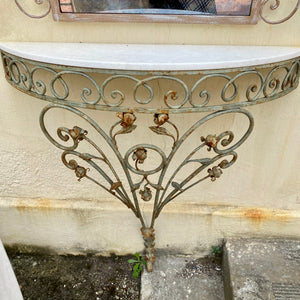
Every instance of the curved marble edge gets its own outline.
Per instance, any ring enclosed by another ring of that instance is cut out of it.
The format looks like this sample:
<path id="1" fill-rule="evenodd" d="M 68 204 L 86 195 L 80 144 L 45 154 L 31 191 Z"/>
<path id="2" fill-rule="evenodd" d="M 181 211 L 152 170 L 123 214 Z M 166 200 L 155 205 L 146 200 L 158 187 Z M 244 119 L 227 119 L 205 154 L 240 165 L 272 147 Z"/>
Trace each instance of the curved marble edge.
<path id="1" fill-rule="evenodd" d="M 208 46 L 204 45 L 153 45 L 121 44 L 93 44 L 71 43 L 0 43 L 0 49 L 8 53 L 22 58 L 44 63 L 74 67 L 110 70 L 139 71 L 153 72 L 160 71 L 172 72 L 189 71 L 198 71 L 241 68 L 266 65 L 292 59 L 300 56 L 300 48 L 295 47 L 257 46 L 228 46 L 212 45 Z"/>

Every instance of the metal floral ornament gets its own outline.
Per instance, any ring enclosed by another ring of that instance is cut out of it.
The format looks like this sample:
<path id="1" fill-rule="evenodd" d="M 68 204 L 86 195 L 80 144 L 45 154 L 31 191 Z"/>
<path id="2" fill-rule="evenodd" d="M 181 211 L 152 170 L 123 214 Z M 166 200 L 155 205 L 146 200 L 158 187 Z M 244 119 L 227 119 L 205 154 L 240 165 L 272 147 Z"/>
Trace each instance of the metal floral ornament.
<path id="1" fill-rule="evenodd" d="M 135 122 L 136 118 L 136 117 L 133 113 L 129 113 L 119 112 L 121 113 L 117 113 L 117 117 L 119 117 L 122 121 L 121 126 L 125 128 L 130 127 L 132 127 L 134 122 Z"/>
<path id="2" fill-rule="evenodd" d="M 211 169 L 208 169 L 209 176 L 211 177 L 211 181 L 215 181 L 218 177 L 219 179 L 223 173 L 220 167 L 215 166 Z"/>
<path id="3" fill-rule="evenodd" d="M 218 140 L 217 136 L 215 135 L 208 135 L 205 139 L 202 135 L 201 140 L 202 142 L 206 142 L 205 143 L 208 147 L 208 151 L 211 151 L 212 148 L 216 147 Z"/>
<path id="4" fill-rule="evenodd" d="M 143 200 L 147 202 L 151 200 L 152 198 L 152 193 L 150 188 L 148 186 L 147 188 L 147 183 L 144 187 L 144 190 L 140 190 L 139 193 L 141 196 L 142 200 Z"/>
<path id="5" fill-rule="evenodd" d="M 134 152 L 132 156 L 132 158 L 135 162 L 140 164 L 144 163 L 144 162 L 147 157 L 147 150 L 145 148 L 141 147 L 142 148 L 137 148 Z"/>
<path id="6" fill-rule="evenodd" d="M 154 114 L 154 123 L 159 126 L 160 126 L 166 123 L 169 119 L 169 115 L 167 114 Z"/>

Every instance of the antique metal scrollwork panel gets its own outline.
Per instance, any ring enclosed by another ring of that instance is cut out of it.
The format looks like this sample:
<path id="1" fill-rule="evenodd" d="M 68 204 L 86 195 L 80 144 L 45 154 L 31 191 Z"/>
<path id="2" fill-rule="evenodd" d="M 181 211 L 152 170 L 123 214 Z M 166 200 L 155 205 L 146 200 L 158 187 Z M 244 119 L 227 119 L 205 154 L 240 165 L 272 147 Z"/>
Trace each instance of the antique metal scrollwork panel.
<path id="1" fill-rule="evenodd" d="M 71 67 L 60 70 L 58 66 L 48 67 L 50 66 L 16 57 L 2 52 L 2 58 L 8 82 L 18 89 L 34 97 L 55 103 L 69 105 L 80 108 L 89 108 L 116 112 L 165 113 L 182 113 L 205 112 L 245 107 L 274 100 L 287 94 L 296 89 L 299 83 L 300 63 L 299 58 L 268 66 L 268 68 L 243 68 L 232 70 L 197 72 L 190 71 L 189 75 L 194 75 L 194 81 L 188 84 L 176 74 L 160 75 L 160 72 L 154 72 L 154 76 L 146 72 L 134 72 L 119 74 L 111 74 L 109 69 L 105 74 L 105 70 L 89 70 Z M 154 101 L 158 96 L 153 88 L 153 84 L 163 85 L 172 85 L 174 88 L 166 90 L 162 96 L 164 105 L 159 104 L 159 109 Z M 211 97 L 215 91 L 209 83 L 216 79 L 222 79 L 224 83 L 218 97 Z M 70 77 L 77 77 L 80 90 L 74 96 L 70 91 L 69 85 L 73 82 Z M 130 90 L 119 88 L 109 89 L 110 85 L 116 84 L 125 79 L 129 84 L 125 87 L 131 86 Z M 40 71 L 48 74 L 48 80 L 39 78 Z M 243 87 L 241 83 L 251 80 L 249 86 Z M 146 96 L 140 99 L 139 93 L 142 90 Z M 105 76 L 105 79 L 98 79 L 97 75 Z"/>
<path id="2" fill-rule="evenodd" d="M 66 167 L 74 171 L 78 180 L 85 179 L 90 180 L 105 190 L 128 207 L 141 222 L 141 231 L 145 242 L 147 265 L 148 271 L 152 271 L 155 255 L 155 237 L 154 230 L 155 220 L 160 214 L 164 206 L 187 190 L 205 180 L 214 181 L 221 176 L 224 170 L 234 164 L 237 158 L 236 150 L 248 137 L 252 131 L 254 123 L 252 116 L 248 111 L 241 109 L 232 109 L 214 112 L 202 118 L 182 134 L 174 123 L 169 120 L 173 118 L 167 114 L 154 114 L 154 126 L 150 126 L 148 130 L 155 134 L 168 136 L 172 145 L 171 150 L 167 152 L 156 145 L 148 144 L 135 144 L 124 153 L 119 150 L 117 136 L 119 134 L 131 134 L 136 128 L 135 121 L 137 117 L 132 113 L 118 113 L 116 117 L 122 118 L 117 123 L 112 125 L 110 131 L 106 132 L 93 120 L 86 114 L 71 106 L 59 104 L 50 104 L 41 111 L 40 124 L 43 131 L 49 141 L 62 151 L 62 161 Z M 248 121 L 248 128 L 242 137 L 236 142 L 232 131 L 225 131 L 221 133 L 213 133 L 206 136 L 198 136 L 199 145 L 187 155 L 169 178 L 165 177 L 173 157 L 190 135 L 207 122 L 228 114 L 240 114 L 245 116 Z M 126 190 L 125 185 L 99 145 L 90 139 L 87 129 L 76 126 L 72 128 L 58 127 L 57 132 L 57 138 L 52 137 L 47 130 L 45 123 L 45 116 L 51 109 L 61 109 L 66 110 L 82 118 L 102 136 L 115 155 L 126 176 L 129 190 Z M 142 201 L 153 202 L 152 218 L 147 222 L 141 210 Z M 160 158 L 156 166 L 149 170 L 143 168 L 144 163 L 154 151 Z M 198 165 L 186 175 L 184 179 L 177 181 L 176 176 L 181 169 L 194 162 Z M 87 143 L 93 147 L 98 154 L 96 155 L 79 151 L 81 143 Z M 88 173 L 91 167 L 100 174 L 101 182 Z M 212 154 L 202 157 L 197 154 L 205 148 Z M 103 169 L 103 165 L 109 167 L 113 176 L 109 176 Z M 164 126 L 168 124 L 174 128 L 174 135 Z M 155 173 L 158 179 L 154 181 L 149 177 Z M 90 168 L 83 167 L 79 161 L 87 163 Z M 139 181 L 133 180 L 133 175 L 139 175 Z M 63 144 L 71 140 L 72 144 L 68 146 Z"/>

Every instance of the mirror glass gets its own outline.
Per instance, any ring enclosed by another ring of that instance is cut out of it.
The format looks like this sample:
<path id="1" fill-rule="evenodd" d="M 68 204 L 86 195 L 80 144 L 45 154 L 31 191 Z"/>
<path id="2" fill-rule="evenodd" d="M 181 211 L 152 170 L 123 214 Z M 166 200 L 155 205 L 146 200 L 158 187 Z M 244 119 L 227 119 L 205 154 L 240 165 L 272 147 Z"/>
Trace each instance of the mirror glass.
<path id="1" fill-rule="evenodd" d="M 79 13 L 100 14 L 111 13 L 118 14 L 116 13 L 127 14 L 165 14 L 182 15 L 202 15 L 249 16 L 251 13 L 251 8 L 253 0 L 59 0 L 60 8 L 61 13 Z"/>

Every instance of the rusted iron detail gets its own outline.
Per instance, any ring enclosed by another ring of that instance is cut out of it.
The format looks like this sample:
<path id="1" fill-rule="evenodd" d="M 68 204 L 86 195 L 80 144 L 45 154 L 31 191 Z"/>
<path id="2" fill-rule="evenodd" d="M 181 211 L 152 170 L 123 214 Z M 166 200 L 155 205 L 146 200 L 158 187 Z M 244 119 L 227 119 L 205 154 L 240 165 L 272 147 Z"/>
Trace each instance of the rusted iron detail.
<path id="1" fill-rule="evenodd" d="M 169 120 L 169 115 L 167 114 L 154 114 L 154 123 L 159 126 L 163 125 L 165 123 Z"/>
<path id="2" fill-rule="evenodd" d="M 115 146 L 117 147 L 116 136 L 122 134 L 126 134 L 130 133 L 135 130 L 137 126 L 133 124 L 135 123 L 136 117 L 134 113 L 128 112 L 118 112 L 116 116 L 122 120 L 118 122 L 113 125 L 110 130 L 110 134 L 109 134 L 112 139 Z M 119 125 L 121 125 L 122 128 L 114 133 L 114 129 Z"/>
<path id="3" fill-rule="evenodd" d="M 271 69 L 265 76 L 264 71 L 266 66 L 217 70 L 199 72 L 166 72 L 162 75 L 155 75 L 145 78 L 138 78 L 141 74 L 148 75 L 152 72 L 147 73 L 131 71 L 130 74 L 119 71 L 99 70 L 71 67 L 60 70 L 61 66 L 50 65 L 32 61 L 1 52 L 7 81 L 21 91 L 37 98 L 59 104 L 68 105 L 75 107 L 117 112 L 122 121 L 123 133 L 134 129 L 134 112 L 155 114 L 155 124 L 160 126 L 167 122 L 169 113 L 187 113 L 216 111 L 227 109 L 241 108 L 274 100 L 291 92 L 298 86 L 300 73 L 300 59 L 296 58 L 288 61 L 269 65 Z M 148 107 L 156 96 L 151 84 L 155 83 L 159 84 L 165 82 L 171 82 L 176 85 L 176 91 L 172 90 L 165 92 L 164 99 L 165 107 L 158 108 Z M 70 96 L 67 78 L 72 75 L 83 78 L 89 81 L 92 87 L 81 86 L 80 97 Z M 109 94 L 106 87 L 121 79 L 129 80 L 135 83 L 130 95 L 120 89 L 115 89 Z M 209 90 L 209 84 L 211 80 L 220 78 L 226 81 L 223 87 L 219 98 L 214 97 L 214 101 L 220 99 L 217 103 L 211 103 L 212 94 L 216 90 Z M 184 74 L 195 74 L 196 81 L 190 87 L 182 80 L 175 76 Z M 245 91 L 241 89 L 239 82 L 242 78 L 246 79 L 250 76 L 258 82 L 249 84 Z M 34 79 L 41 70 L 50 74 L 53 78 L 47 82 L 41 78 Z M 95 73 L 109 75 L 101 84 L 94 77 Z M 140 89 L 144 89 L 148 97 L 142 99 L 137 96 Z M 132 97 L 137 105 L 127 106 L 127 99 Z M 58 82 L 63 91 L 57 92 Z M 285 76 L 277 76 L 280 72 Z"/>
<path id="4" fill-rule="evenodd" d="M 211 179 L 211 181 L 215 181 L 218 177 L 219 179 L 223 173 L 221 169 L 222 168 L 220 168 L 216 166 L 215 165 L 212 169 L 208 169 L 208 172 Z"/>
<path id="5" fill-rule="evenodd" d="M 135 164 L 139 163 L 140 164 L 144 163 L 144 162 L 147 157 L 147 151 L 146 149 L 142 147 L 138 147 L 133 153 L 132 155 L 132 159 L 137 163 Z"/>
<path id="6" fill-rule="evenodd" d="M 144 190 L 140 190 L 139 193 L 141 195 L 141 199 L 147 202 L 151 200 L 152 198 L 152 193 L 150 188 L 148 186 L 147 188 L 147 183 L 144 187 Z"/>
<path id="7" fill-rule="evenodd" d="M 179 133 L 178 129 L 175 124 L 174 124 L 170 121 L 169 120 L 169 115 L 165 113 L 156 113 L 158 114 L 154 114 L 154 123 L 158 126 L 150 126 L 149 129 L 156 133 L 156 134 L 168 136 L 172 138 L 174 142 L 173 147 L 174 147 L 179 138 Z M 167 128 L 161 126 L 167 123 L 171 125 L 174 128 L 176 135 L 172 134 Z"/>
<path id="8" fill-rule="evenodd" d="M 147 264 L 147 270 L 148 272 L 152 272 L 153 271 L 153 267 L 155 260 L 155 232 L 154 228 L 152 228 L 142 227 L 141 230 L 143 236 L 145 248 L 145 257 Z"/>
<path id="9" fill-rule="evenodd" d="M 122 123 L 120 125 L 125 128 L 130 127 L 132 127 L 134 122 L 135 122 L 136 118 L 136 116 L 132 113 L 119 112 L 118 114 L 117 112 L 117 117 L 119 117 L 122 121 Z"/>
<path id="10" fill-rule="evenodd" d="M 74 126 L 73 129 L 67 130 L 69 131 L 69 135 L 71 136 L 74 141 L 81 141 L 85 138 L 83 137 L 88 134 L 88 132 L 77 126 Z M 58 135 L 60 135 L 62 130 L 62 128 L 59 128 L 58 131 Z M 66 137 L 68 137 L 67 135 Z"/>
<path id="11" fill-rule="evenodd" d="M 122 184 L 119 180 L 118 182 L 114 182 L 111 184 L 110 191 L 116 190 L 117 189 L 122 186 Z"/>
<path id="12" fill-rule="evenodd" d="M 202 135 L 201 140 L 203 143 L 204 141 L 207 147 L 208 145 L 208 151 L 211 151 L 212 148 L 216 147 L 218 141 L 218 137 L 215 135 L 208 135 L 205 139 Z"/>
<path id="13" fill-rule="evenodd" d="M 78 164 L 75 160 L 70 160 L 69 163 L 70 167 L 75 171 L 76 177 L 78 177 L 78 181 L 79 181 L 83 178 L 86 177 L 87 172 L 91 169 L 87 168 L 86 168 L 79 165 Z"/>

